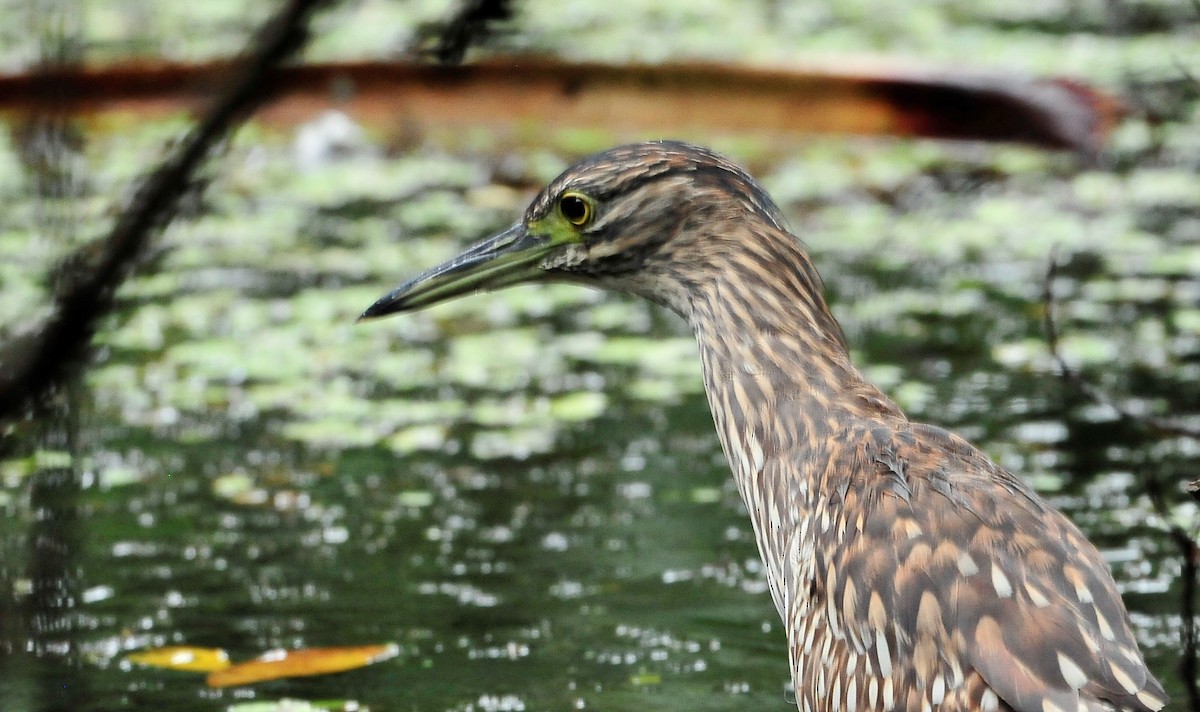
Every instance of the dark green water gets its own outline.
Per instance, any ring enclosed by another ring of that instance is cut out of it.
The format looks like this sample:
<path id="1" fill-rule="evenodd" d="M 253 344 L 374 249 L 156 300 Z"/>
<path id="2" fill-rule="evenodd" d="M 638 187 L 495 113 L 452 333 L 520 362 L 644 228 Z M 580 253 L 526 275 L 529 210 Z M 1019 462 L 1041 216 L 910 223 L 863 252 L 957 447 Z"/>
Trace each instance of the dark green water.
<path id="1" fill-rule="evenodd" d="M 564 135 L 511 143 L 475 136 L 394 146 L 370 135 L 352 136 L 335 156 L 313 157 L 286 137 L 252 125 L 215 162 L 208 189 L 167 232 L 153 267 L 122 292 L 122 312 L 100 334 L 101 352 L 64 415 L 7 433 L 11 455 L 0 463 L 0 710 L 218 710 L 253 701 L 352 699 L 375 710 L 791 709 L 783 637 L 763 581 L 751 532 L 711 427 L 692 339 L 674 317 L 628 299 L 560 286 L 467 298 L 421 314 L 356 326 L 353 317 L 396 282 L 514 219 L 533 190 L 578 155 L 638 136 Z M 954 428 L 1031 482 L 1082 526 L 1111 563 L 1150 663 L 1178 700 L 1179 556 L 1145 495 L 1145 477 L 1163 478 L 1175 521 L 1195 533 L 1198 514 L 1179 486 L 1200 473 L 1195 441 L 1148 436 L 1062 386 L 1041 335 L 1042 283 L 1053 244 L 1063 256 L 1059 325 L 1064 353 L 1094 382 L 1134 409 L 1195 420 L 1200 408 L 1200 114 L 1171 63 L 1197 49 L 1193 23 L 1123 34 L 1093 17 L 1014 5 L 1012 18 L 973 4 L 915 4 L 902 18 L 857 2 L 835 11 L 814 2 L 730 10 L 721 5 L 682 11 L 668 44 L 638 43 L 627 54 L 788 60 L 800 45 L 812 51 L 888 51 L 945 62 L 970 54 L 989 66 L 1075 73 L 1114 88 L 1125 76 L 1169 109 L 1160 125 L 1130 120 L 1098 168 L 1023 149 L 830 139 L 771 143 L 695 135 L 747 164 L 776 198 L 814 254 L 860 365 L 914 417 Z M 45 298 L 39 275 L 74 241 L 100 233 L 131 178 L 183 124 L 133 121 L 86 137 L 50 182 L 24 161 L 19 131 L 1 144 L 0 324 L 15 325 Z M 223 647 L 238 661 L 273 648 L 357 645 L 395 641 L 399 657 L 358 671 L 212 691 L 199 675 L 130 666 L 126 654 L 163 644 Z M 547 52 L 606 59 L 650 10 L 635 3 L 619 17 L 572 25 L 570 13 L 530 12 L 527 37 Z M 331 29 L 316 55 L 338 56 L 358 38 Z M 92 22 L 106 42 L 123 26 L 98 9 Z M 193 20 L 156 9 L 147 20 L 185 28 Z M 735 21 L 736 41 L 712 31 Z M 225 27 L 228 7 L 205 20 Z"/>

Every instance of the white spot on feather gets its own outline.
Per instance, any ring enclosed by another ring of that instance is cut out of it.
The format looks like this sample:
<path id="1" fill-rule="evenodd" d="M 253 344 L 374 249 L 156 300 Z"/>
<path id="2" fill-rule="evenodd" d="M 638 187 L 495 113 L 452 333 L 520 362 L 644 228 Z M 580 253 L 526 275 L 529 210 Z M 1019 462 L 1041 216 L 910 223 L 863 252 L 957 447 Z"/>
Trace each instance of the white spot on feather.
<path id="1" fill-rule="evenodd" d="M 1011 596 L 1013 592 L 1012 586 L 1008 578 L 997 564 L 993 563 L 992 568 L 992 582 L 998 596 L 1002 598 L 1007 598 Z"/>
<path id="2" fill-rule="evenodd" d="M 1132 678 L 1124 670 L 1114 663 L 1110 662 L 1109 666 L 1114 678 L 1124 689 L 1127 693 L 1132 694 L 1138 693 L 1139 689 Z"/>
<path id="3" fill-rule="evenodd" d="M 1098 624 L 1101 634 L 1105 639 L 1111 641 L 1115 640 L 1115 636 L 1114 632 L 1106 618 L 1095 605 L 1094 607 Z"/>
<path id="4" fill-rule="evenodd" d="M 882 676 L 889 679 L 890 685 L 891 666 L 890 650 L 886 635 L 881 631 L 877 631 L 875 642 L 880 671 Z M 891 707 L 890 703 L 887 707 Z"/>
<path id="5" fill-rule="evenodd" d="M 1082 603 L 1093 603 L 1094 599 L 1092 593 L 1086 584 L 1084 577 L 1078 570 L 1069 566 L 1065 568 L 1064 572 L 1069 581 L 1071 581 L 1074 587 L 1078 601 Z"/>
<path id="6" fill-rule="evenodd" d="M 951 679 L 950 684 L 950 689 L 956 689 L 963 685 L 964 679 L 963 671 L 957 659 L 952 659 L 950 662 Z"/>
<path id="7" fill-rule="evenodd" d="M 980 706 L 979 708 L 981 712 L 997 712 L 999 708 L 999 699 L 996 693 L 989 688 L 983 692 L 980 701 Z"/>
<path id="8" fill-rule="evenodd" d="M 1050 602 L 1042 592 L 1034 586 L 1026 582 L 1025 588 L 1028 595 L 1036 607 L 1041 608 L 1049 607 Z"/>
<path id="9" fill-rule="evenodd" d="M 1142 690 L 1135 696 L 1148 708 L 1156 711 L 1162 709 L 1165 705 L 1165 700 L 1157 697 L 1145 690 Z"/>
<path id="10" fill-rule="evenodd" d="M 943 675 L 937 675 L 934 679 L 931 689 L 930 696 L 930 701 L 935 705 L 939 705 L 943 702 L 945 694 L 945 681 Z"/>
<path id="11" fill-rule="evenodd" d="M 1060 652 L 1057 656 L 1058 663 L 1063 677 L 1067 684 L 1073 689 L 1079 690 L 1088 682 L 1088 678 L 1081 668 L 1069 657 Z"/>
<path id="12" fill-rule="evenodd" d="M 747 446 L 749 447 L 752 467 L 754 472 L 758 473 L 762 472 L 764 466 L 765 460 L 764 452 L 758 439 L 752 431 L 747 438 Z"/>

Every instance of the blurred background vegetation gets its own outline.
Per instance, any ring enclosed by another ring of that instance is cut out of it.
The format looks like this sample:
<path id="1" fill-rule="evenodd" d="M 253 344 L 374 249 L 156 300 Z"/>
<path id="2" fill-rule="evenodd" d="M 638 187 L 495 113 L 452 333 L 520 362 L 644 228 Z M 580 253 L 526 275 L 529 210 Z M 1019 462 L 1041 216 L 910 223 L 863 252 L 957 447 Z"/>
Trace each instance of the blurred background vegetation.
<path id="1" fill-rule="evenodd" d="M 711 429 L 692 338 L 674 317 L 639 302 L 567 286 L 526 287 L 359 327 L 355 316 L 398 281 L 515 219 L 534 190 L 577 157 L 622 141 L 661 137 L 626 128 L 553 127 L 525 120 L 506 129 L 360 124 L 339 113 L 317 113 L 293 127 L 251 121 L 216 151 L 98 332 L 92 364 L 39 415 L 6 424 L 0 452 L 0 705 L 6 710 L 217 710 L 287 698 L 383 709 L 457 710 L 790 708 L 783 638 L 759 568 L 753 535 Z M 691 129 L 682 137 L 726 151 L 760 178 L 812 251 L 860 366 L 914 417 L 954 428 L 1027 479 L 1082 526 L 1112 564 L 1146 655 L 1182 710 L 1188 704 L 1179 670 L 1183 557 L 1168 528 L 1195 535 L 1196 508 L 1181 486 L 1200 474 L 1197 439 L 1143 429 L 1060 381 L 1043 335 L 1043 285 L 1053 246 L 1062 264 L 1055 282 L 1062 356 L 1127 410 L 1197 424 L 1200 404 L 1200 8 L 1185 0 L 1037 0 L 580 2 L 521 0 L 467 46 L 466 63 L 513 53 L 615 63 L 701 60 L 739 65 L 914 65 L 1074 78 L 1121 97 L 1130 110 L 1096 160 L 1010 145 L 879 138 L 750 135 Z M 144 174 L 193 122 L 185 114 L 118 114 L 45 123 L 9 113 L 0 144 L 0 341 L 47 313 L 65 254 L 105 234 Z M 275 2 L 6 2 L 0 3 L 0 69 L 12 75 L 55 59 L 97 67 L 134 61 L 206 62 L 235 55 L 276 8 Z M 241 660 L 267 649 L 397 642 L 400 656 L 365 670 L 213 691 L 197 676 L 130 665 L 127 653 L 165 645 L 220 646 Z M 358 0 L 318 15 L 304 61 L 431 60 L 455 2 Z M 1157 477 L 1159 506 L 1146 493 Z"/>

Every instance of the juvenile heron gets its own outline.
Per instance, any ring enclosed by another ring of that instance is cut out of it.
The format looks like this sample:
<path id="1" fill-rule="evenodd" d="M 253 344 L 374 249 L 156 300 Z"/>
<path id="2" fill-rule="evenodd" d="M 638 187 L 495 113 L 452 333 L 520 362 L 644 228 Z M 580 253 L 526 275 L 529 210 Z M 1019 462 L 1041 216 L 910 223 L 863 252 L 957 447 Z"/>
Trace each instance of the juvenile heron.
<path id="1" fill-rule="evenodd" d="M 365 311 L 363 319 L 424 307 L 467 293 L 535 281 L 566 280 L 639 295 L 673 310 L 691 324 L 699 346 L 706 392 L 719 437 L 751 519 L 774 602 L 785 626 L 798 705 L 802 710 L 840 712 L 853 710 L 1075 712 L 1162 709 L 1165 693 L 1144 663 L 1119 594 L 1104 561 L 1080 530 L 1018 478 L 996 465 L 967 441 L 938 427 L 914 422 L 852 366 L 841 329 L 825 303 L 820 277 L 799 240 L 787 231 L 779 208 L 745 171 L 709 150 L 675 141 L 619 146 L 571 166 L 538 194 L 517 224 L 393 290 Z"/>

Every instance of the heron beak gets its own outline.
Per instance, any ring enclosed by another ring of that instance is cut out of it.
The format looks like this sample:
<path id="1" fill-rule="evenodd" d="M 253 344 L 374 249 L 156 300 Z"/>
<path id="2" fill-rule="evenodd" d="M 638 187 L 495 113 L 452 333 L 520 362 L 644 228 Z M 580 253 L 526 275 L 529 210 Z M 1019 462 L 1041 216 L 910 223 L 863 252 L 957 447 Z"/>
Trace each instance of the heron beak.
<path id="1" fill-rule="evenodd" d="M 420 274 L 382 297 L 362 313 L 358 321 L 421 308 L 446 301 L 464 294 L 495 289 L 531 280 L 544 274 L 540 263 L 556 246 L 552 240 L 541 239 L 530 234 L 522 223 L 518 223 L 507 230 L 475 245 L 453 258 Z"/>

